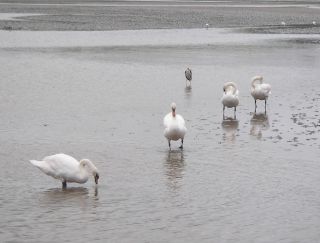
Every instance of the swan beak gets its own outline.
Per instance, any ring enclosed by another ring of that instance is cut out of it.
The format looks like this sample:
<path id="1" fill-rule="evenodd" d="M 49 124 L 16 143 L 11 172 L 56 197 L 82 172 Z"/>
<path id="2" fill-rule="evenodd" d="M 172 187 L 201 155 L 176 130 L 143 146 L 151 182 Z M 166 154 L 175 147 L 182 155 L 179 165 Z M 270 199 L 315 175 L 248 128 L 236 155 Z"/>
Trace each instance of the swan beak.
<path id="1" fill-rule="evenodd" d="M 95 183 L 98 184 L 99 174 L 97 172 L 94 176 L 95 180 Z"/>

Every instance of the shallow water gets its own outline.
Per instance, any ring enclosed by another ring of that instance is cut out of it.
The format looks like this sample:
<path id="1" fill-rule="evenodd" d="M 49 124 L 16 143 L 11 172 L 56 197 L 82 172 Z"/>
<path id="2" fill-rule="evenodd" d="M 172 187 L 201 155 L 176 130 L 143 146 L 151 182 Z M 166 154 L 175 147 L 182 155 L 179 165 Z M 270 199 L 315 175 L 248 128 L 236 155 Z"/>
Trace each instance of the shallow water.
<path id="1" fill-rule="evenodd" d="M 0 173 L 0 240 L 7 242 L 53 242 L 57 241 L 134 242 L 317 242 L 320 237 L 318 226 L 320 222 L 319 193 L 318 187 L 320 179 L 319 148 L 320 117 L 319 110 L 320 90 L 318 85 L 320 44 L 307 40 L 319 39 L 319 36 L 272 35 L 228 34 L 230 30 L 191 30 L 191 35 L 175 30 L 167 31 L 168 39 L 181 40 L 182 44 L 168 43 L 161 30 L 152 30 L 151 38 L 143 31 L 119 31 L 118 35 L 127 41 L 120 45 L 110 37 L 113 33 L 101 32 L 98 37 L 93 32 L 36 32 L 0 32 L 1 87 L 0 92 L 0 159 L 2 166 Z M 71 184 L 63 191 L 59 182 L 46 176 L 27 161 L 63 151 L 77 158 L 90 158 L 100 170 L 99 186 L 95 187 L 93 178 L 85 185 Z M 173 150 L 169 151 L 163 133 L 162 118 L 170 109 L 171 101 L 177 102 L 177 112 L 185 117 L 188 130 L 183 151 L 178 149 L 179 143 L 173 143 Z M 250 78 L 259 73 L 272 85 L 272 95 L 268 101 L 266 115 L 263 102 L 258 103 L 257 113 L 254 115 L 254 102 L 250 94 Z M 223 83 L 232 80 L 237 83 L 240 91 L 240 103 L 234 121 L 232 109 L 226 111 L 227 119 L 223 121 L 221 99 Z M 193 71 L 192 88 L 185 88 L 184 71 L 188 65 Z M 135 39 L 137 33 L 144 37 L 142 43 Z M 67 40 L 80 36 L 81 40 L 73 42 Z M 108 40 L 104 45 L 100 38 Z"/>

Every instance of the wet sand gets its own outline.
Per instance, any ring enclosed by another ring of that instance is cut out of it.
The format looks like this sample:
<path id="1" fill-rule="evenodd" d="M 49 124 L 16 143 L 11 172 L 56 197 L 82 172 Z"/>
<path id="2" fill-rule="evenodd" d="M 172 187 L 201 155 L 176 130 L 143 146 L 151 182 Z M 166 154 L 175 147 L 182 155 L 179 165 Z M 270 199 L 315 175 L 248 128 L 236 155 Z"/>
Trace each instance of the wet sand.
<path id="1" fill-rule="evenodd" d="M 320 212 L 319 208 L 320 194 L 318 188 L 320 179 L 319 148 L 320 117 L 319 110 L 319 35 L 277 35 L 238 33 L 238 29 L 194 29 L 102 32 L 66 32 L 0 31 L 0 59 L 1 69 L 0 110 L 1 114 L 0 125 L 1 162 L 0 179 L 0 241 L 37 242 L 73 241 L 106 242 L 262 242 L 318 242 L 319 236 Z M 77 158 L 90 158 L 100 170 L 100 185 L 95 189 L 93 178 L 85 185 L 71 184 L 67 190 L 62 190 L 59 182 L 43 174 L 27 161 L 62 151 Z M 177 102 L 177 112 L 185 117 L 188 130 L 183 151 L 178 149 L 179 143 L 173 143 L 173 150 L 169 151 L 163 133 L 162 118 L 169 110 L 171 101 Z M 258 103 L 258 112 L 254 115 L 254 101 L 250 94 L 250 78 L 259 73 L 273 86 L 265 115 L 263 102 Z M 231 109 L 226 111 L 227 119 L 223 121 L 221 100 L 223 83 L 232 80 L 239 85 L 240 101 L 235 120 Z M 192 89 L 185 88 L 184 70 L 189 66 L 193 71 Z"/>
<path id="2" fill-rule="evenodd" d="M 242 0 L 204 1 L 83 1 L 79 0 L 63 1 L 18 1 L 2 0 L 0 3 L 0 13 L 10 13 L 15 14 L 20 13 L 25 14 L 12 20 L 1 20 L 1 14 L 0 15 L 0 29 L 5 29 L 9 27 L 15 30 L 50 30 L 72 30 L 77 31 L 151 29 L 170 29 L 203 28 L 207 22 L 211 28 L 240 27 L 245 28 L 240 31 L 248 31 L 256 33 L 311 33 L 320 34 L 320 21 L 319 17 L 320 5 L 318 1 L 246 1 Z M 286 22 L 286 27 L 281 26 L 281 22 Z M 312 25 L 315 20 L 318 24 Z M 24 15 L 30 12 L 30 16 Z M 23 22 L 17 20 L 25 20 Z"/>

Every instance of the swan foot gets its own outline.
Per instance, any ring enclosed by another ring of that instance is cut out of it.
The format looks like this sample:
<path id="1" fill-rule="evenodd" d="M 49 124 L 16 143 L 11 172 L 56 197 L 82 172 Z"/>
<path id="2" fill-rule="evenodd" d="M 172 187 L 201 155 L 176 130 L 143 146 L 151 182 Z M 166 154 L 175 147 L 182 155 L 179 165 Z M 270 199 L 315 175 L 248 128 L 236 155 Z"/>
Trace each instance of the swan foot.
<path id="1" fill-rule="evenodd" d="M 223 106 L 223 120 L 225 120 L 225 106 Z"/>
<path id="2" fill-rule="evenodd" d="M 257 106 L 256 102 L 256 98 L 255 101 L 255 112 L 253 113 L 256 113 Z"/>

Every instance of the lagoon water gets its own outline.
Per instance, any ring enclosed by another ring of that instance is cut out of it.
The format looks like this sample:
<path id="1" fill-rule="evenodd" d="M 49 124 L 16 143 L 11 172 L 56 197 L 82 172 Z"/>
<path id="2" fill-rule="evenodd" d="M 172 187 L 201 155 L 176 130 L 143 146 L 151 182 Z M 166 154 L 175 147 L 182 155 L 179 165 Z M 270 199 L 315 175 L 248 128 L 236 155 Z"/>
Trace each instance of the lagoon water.
<path id="1" fill-rule="evenodd" d="M 41 31 L 27 30 L 28 23 L 5 19 L 0 24 L 23 26 L 26 30 L 0 31 L 0 114 L 0 164 L 0 238 L 2 242 L 231 242 L 318 242 L 320 218 L 320 162 L 320 116 L 319 112 L 320 96 L 319 76 L 320 52 L 318 27 L 309 26 L 310 32 L 299 25 L 284 27 L 265 26 L 261 29 L 225 28 L 174 28 L 166 29 L 137 27 L 129 29 L 126 24 L 114 31 L 88 31 L 77 23 L 73 29 L 59 31 L 52 29 L 52 23 L 42 25 Z M 68 153 L 78 159 L 90 158 L 100 170 L 99 186 L 95 187 L 93 179 L 83 185 L 71 184 L 63 191 L 60 182 L 45 175 L 29 163 L 28 159 L 39 159 L 58 152 Z M 171 101 L 177 102 L 177 112 L 184 116 L 188 130 L 183 151 L 178 149 L 179 143 L 172 143 L 173 150 L 169 151 L 163 132 L 162 118 L 169 112 Z M 250 94 L 250 78 L 259 74 L 273 87 L 265 115 L 263 102 L 258 102 L 257 114 L 254 113 L 254 101 Z M 223 121 L 221 100 L 223 83 L 231 80 L 237 83 L 240 91 L 240 101 L 235 120 L 231 109 L 226 111 L 227 119 Z M 188 67 L 192 68 L 193 74 L 192 88 L 185 88 L 184 70 Z M 15 15 L 24 7 L 7 4 L 5 10 L 15 8 Z M 37 13 L 51 8 L 31 4 Z M 297 7 L 296 11 L 306 12 L 305 7 Z M 280 10 L 289 15 L 285 7 Z M 220 12 L 227 15 L 228 9 Z M 149 6 L 143 10 L 153 9 Z"/>

